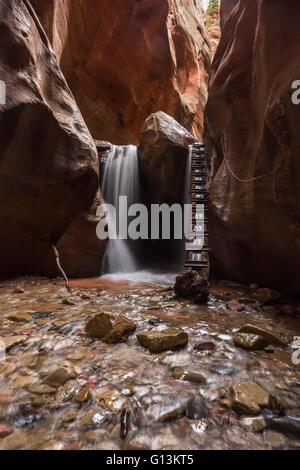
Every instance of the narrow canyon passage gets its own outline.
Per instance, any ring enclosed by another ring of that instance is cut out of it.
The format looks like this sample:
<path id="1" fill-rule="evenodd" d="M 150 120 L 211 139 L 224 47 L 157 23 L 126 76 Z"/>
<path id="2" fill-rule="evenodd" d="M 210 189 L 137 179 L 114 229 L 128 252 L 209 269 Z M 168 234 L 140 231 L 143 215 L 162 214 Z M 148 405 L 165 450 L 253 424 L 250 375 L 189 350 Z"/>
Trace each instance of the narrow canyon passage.
<path id="1" fill-rule="evenodd" d="M 299 2 L 295 0 L 110 0 L 0 0 L 0 450 L 91 450 L 136 452 L 224 450 L 300 450 L 300 119 Z"/>

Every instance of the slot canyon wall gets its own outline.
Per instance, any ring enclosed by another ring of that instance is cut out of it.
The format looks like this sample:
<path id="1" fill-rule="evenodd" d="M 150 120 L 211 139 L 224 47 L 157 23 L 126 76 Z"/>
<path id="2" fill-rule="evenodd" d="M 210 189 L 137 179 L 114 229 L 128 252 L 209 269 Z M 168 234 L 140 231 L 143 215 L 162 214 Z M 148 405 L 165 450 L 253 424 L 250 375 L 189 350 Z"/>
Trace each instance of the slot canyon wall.
<path id="1" fill-rule="evenodd" d="M 205 32 L 204 17 L 201 0 L 117 0 L 111 1 L 99 0 L 31 0 L 51 41 L 60 66 L 73 93 L 89 129 L 95 139 L 105 140 L 118 144 L 136 144 L 144 122 L 149 115 L 158 111 L 164 111 L 173 117 L 197 137 L 202 137 L 203 125 L 203 112 L 207 98 L 207 85 L 210 62 L 210 50 Z"/>
<path id="2" fill-rule="evenodd" d="M 210 238 L 214 262 L 223 275 L 245 282 L 257 282 L 265 286 L 270 286 L 299 295 L 300 291 L 299 273 L 300 257 L 300 106 L 292 103 L 292 82 L 300 79 L 300 66 L 299 55 L 300 33 L 299 25 L 300 5 L 297 0 L 286 2 L 279 0 L 242 0 L 236 1 L 222 0 L 223 29 L 221 39 L 213 62 L 206 116 L 206 141 L 212 158 L 210 162 L 212 177 L 210 192 L 211 207 L 210 228 Z"/>
<path id="3" fill-rule="evenodd" d="M 22 274 L 38 274 L 57 275 L 57 270 L 51 244 L 56 244 L 61 254 L 61 262 L 70 276 L 95 272 L 99 265 L 104 246 L 96 237 L 96 223 L 95 208 L 100 202 L 98 178 L 98 157 L 95 145 L 57 63 L 49 42 L 29 2 L 21 0 L 0 0 L 0 78 L 6 85 L 6 104 L 0 106 L 0 214 L 1 220 L 0 243 L 0 276 Z"/>

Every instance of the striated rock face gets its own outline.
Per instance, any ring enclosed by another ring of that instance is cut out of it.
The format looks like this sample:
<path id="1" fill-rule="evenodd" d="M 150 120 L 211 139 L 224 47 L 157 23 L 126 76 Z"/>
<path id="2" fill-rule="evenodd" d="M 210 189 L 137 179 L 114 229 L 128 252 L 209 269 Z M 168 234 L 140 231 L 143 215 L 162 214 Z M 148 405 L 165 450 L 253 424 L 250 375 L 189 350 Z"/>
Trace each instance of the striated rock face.
<path id="1" fill-rule="evenodd" d="M 97 270 L 103 245 L 96 237 L 96 222 L 95 209 L 100 201 L 98 178 L 98 161 L 96 148 L 57 63 L 49 42 L 28 0 L 16 0 L 12 2 L 0 0 L 0 79 L 6 83 L 7 101 L 5 105 L 0 105 L 0 212 L 1 221 L 0 242 L 0 275 L 34 273 L 51 275 L 57 273 L 51 244 L 56 244 L 61 254 L 61 261 L 68 275 L 93 273 Z"/>
<path id="2" fill-rule="evenodd" d="M 203 123 L 203 110 L 207 97 L 207 74 L 210 64 L 210 51 L 205 34 L 204 17 L 201 0 L 139 0 L 83 0 L 74 2 L 69 0 L 31 0 L 51 41 L 59 63 L 86 122 L 94 138 L 108 140 L 117 144 L 131 144 L 136 143 L 144 121 L 151 113 L 161 110 L 171 115 L 198 138 L 202 137 Z"/>
<path id="3" fill-rule="evenodd" d="M 220 19 L 221 29 L 223 30 L 225 24 L 229 16 L 231 15 L 232 11 L 237 4 L 238 4 L 239 0 L 221 0 L 221 4 Z"/>
<path id="4" fill-rule="evenodd" d="M 300 295 L 299 273 L 300 255 L 300 107 L 293 104 L 291 98 L 293 81 L 300 78 L 300 62 L 296 60 L 299 54 L 300 32 L 298 25 L 300 3 L 294 0 L 289 2 L 260 0 L 241 0 L 237 2 L 223 1 L 222 8 L 230 3 L 237 3 L 223 27 L 223 33 L 214 61 L 207 108 L 206 139 L 212 154 L 211 168 L 212 176 L 210 195 L 211 202 L 210 237 L 212 251 L 217 267 L 226 275 L 244 282 L 255 281 L 263 285 L 286 290 Z"/>

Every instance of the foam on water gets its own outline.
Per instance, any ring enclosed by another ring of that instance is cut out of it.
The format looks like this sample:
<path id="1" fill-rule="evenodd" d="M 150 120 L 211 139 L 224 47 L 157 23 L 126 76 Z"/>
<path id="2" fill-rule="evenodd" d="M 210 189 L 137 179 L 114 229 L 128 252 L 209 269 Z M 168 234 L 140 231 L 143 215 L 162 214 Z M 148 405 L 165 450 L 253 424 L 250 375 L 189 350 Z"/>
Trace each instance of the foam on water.
<path id="1" fill-rule="evenodd" d="M 119 272 L 120 273 L 106 274 L 100 278 L 115 281 L 125 281 L 133 283 L 143 283 L 159 285 L 170 285 L 174 284 L 177 273 L 159 273 L 143 270 L 141 271 L 131 272 L 127 273 Z"/>

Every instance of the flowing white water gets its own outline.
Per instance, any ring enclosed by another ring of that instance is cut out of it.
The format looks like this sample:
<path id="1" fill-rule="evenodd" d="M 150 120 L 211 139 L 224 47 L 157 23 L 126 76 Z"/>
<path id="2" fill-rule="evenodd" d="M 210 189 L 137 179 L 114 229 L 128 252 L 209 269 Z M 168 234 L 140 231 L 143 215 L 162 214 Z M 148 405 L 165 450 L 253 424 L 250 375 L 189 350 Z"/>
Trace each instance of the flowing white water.
<path id="1" fill-rule="evenodd" d="M 129 273 L 107 274 L 101 277 L 104 279 L 107 279 L 113 281 L 121 281 L 125 280 L 131 283 L 136 284 L 140 283 L 160 285 L 170 285 L 174 284 L 176 277 L 177 273 L 163 273 L 143 270 Z"/>
<path id="2" fill-rule="evenodd" d="M 119 196 L 127 196 L 128 207 L 135 203 L 139 202 L 140 192 L 140 187 L 138 161 L 138 150 L 136 146 L 131 145 L 129 146 L 113 146 L 105 166 L 102 184 L 102 194 L 105 203 L 113 205 L 119 214 Z M 131 273 L 137 271 L 138 267 L 136 257 L 134 253 L 134 243 L 130 240 L 117 239 L 115 240 L 110 240 L 103 260 L 102 272 L 105 274 L 116 273 Z M 127 225 L 127 214 L 120 214 L 120 215 Z M 108 224 L 113 224 L 116 222 L 110 217 L 108 217 Z M 118 236 L 118 226 L 115 229 Z M 119 220 L 120 224 L 123 222 Z"/>

